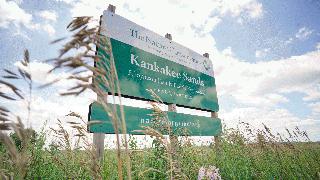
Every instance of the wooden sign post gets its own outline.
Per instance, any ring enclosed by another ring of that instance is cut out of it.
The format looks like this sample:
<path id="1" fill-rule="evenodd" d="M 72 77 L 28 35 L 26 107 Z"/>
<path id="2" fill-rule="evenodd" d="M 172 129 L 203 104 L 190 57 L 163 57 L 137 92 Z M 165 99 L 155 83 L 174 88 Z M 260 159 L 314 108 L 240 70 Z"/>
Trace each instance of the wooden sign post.
<path id="1" fill-rule="evenodd" d="M 220 138 L 219 135 L 215 135 L 217 136 L 214 136 L 215 146 L 218 147 L 219 145 L 219 143 L 220 139 L 218 138 Z M 214 118 L 218 118 L 218 113 L 216 112 L 211 112 L 211 117 Z M 203 53 L 203 56 L 209 59 L 209 53 L 205 53 L 204 55 Z"/>
<path id="2" fill-rule="evenodd" d="M 181 167 L 178 160 L 178 155 L 177 151 L 179 147 L 178 144 L 178 136 L 171 134 L 169 137 L 171 145 L 171 152 L 174 169 L 173 176 L 174 179 L 177 179 L 182 178 L 178 176 L 182 173 L 180 172 L 176 171 L 182 169 L 179 167 Z M 176 105 L 177 104 L 169 104 L 168 107 L 168 112 L 177 112 Z M 168 33 L 165 36 L 165 38 L 170 39 L 168 40 L 172 41 L 172 35 Z"/>
<path id="3" fill-rule="evenodd" d="M 105 133 L 93 133 L 93 144 L 96 151 L 96 156 L 99 160 L 101 164 L 103 162 L 104 154 L 104 145 Z M 116 7 L 110 4 L 109 5 L 107 9 L 107 10 L 113 13 L 115 13 Z M 106 102 L 107 104 L 107 97 L 103 98 L 101 97 L 97 97 L 99 103 L 102 103 L 103 100 L 105 104 Z M 100 18 L 100 22 L 99 23 L 101 27 L 101 16 Z M 95 51 L 98 52 L 98 49 Z M 99 30 L 100 32 L 100 29 Z"/>
<path id="4" fill-rule="evenodd" d="M 95 132 L 94 134 L 93 132 L 93 143 L 96 153 L 96 155 L 97 159 L 101 162 L 99 163 L 103 163 L 104 157 L 104 145 L 105 133 L 99 133 Z M 102 97 L 96 97 L 98 98 L 98 102 L 101 103 L 107 103 L 107 96 L 104 100 Z M 102 102 L 103 101 L 105 102 Z"/>

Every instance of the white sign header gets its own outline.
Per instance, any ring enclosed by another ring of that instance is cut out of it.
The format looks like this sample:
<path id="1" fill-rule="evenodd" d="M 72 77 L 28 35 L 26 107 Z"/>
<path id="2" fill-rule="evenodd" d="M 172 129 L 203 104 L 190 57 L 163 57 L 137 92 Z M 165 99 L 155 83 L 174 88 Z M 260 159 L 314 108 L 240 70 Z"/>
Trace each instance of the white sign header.
<path id="1" fill-rule="evenodd" d="M 114 39 L 130 45 L 145 51 L 169 60 L 178 63 L 187 67 L 208 75 L 214 77 L 213 67 L 211 61 L 207 58 L 179 44 L 172 41 L 149 30 L 141 26 L 107 10 L 103 14 L 103 18 L 101 24 L 101 34 Z"/>

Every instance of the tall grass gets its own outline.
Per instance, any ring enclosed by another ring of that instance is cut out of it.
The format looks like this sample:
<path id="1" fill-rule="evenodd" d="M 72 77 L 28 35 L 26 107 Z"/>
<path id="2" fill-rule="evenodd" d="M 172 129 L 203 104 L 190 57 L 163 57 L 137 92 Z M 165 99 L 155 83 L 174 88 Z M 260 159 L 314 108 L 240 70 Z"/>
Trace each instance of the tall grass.
<path id="1" fill-rule="evenodd" d="M 220 174 L 223 179 L 319 179 L 320 144 L 311 142 L 299 142 L 289 141 L 283 142 L 268 140 L 268 136 L 264 134 L 256 134 L 255 138 L 264 139 L 258 142 L 249 141 L 245 138 L 245 134 L 237 129 L 225 130 L 221 141 L 219 151 L 214 148 L 214 143 L 210 146 L 195 146 L 188 137 L 184 137 L 190 142 L 186 143 L 179 142 L 179 162 L 181 166 L 181 171 L 184 175 L 182 179 L 195 179 L 198 175 L 199 170 L 202 166 L 206 168 L 213 165 L 220 169 Z M 61 125 L 56 131 L 60 131 L 57 139 L 53 139 L 48 147 L 44 146 L 46 139 L 47 132 L 38 132 L 35 141 L 26 151 L 29 157 L 24 171 L 17 171 L 17 165 L 9 162 L 11 162 L 10 152 L 6 149 L 1 149 L 2 161 L 0 168 L 3 174 L 7 175 L 12 174 L 15 178 L 19 178 L 23 174 L 25 179 L 41 177 L 45 179 L 64 179 L 68 178 L 83 179 L 119 179 L 117 167 L 117 150 L 113 149 L 106 149 L 104 155 L 104 160 L 101 166 L 98 159 L 93 158 L 95 153 L 92 149 L 86 149 L 85 138 L 90 136 L 86 135 L 81 138 L 80 146 L 70 145 L 71 140 L 80 136 L 68 137 L 71 133 L 64 129 Z M 160 142 L 155 138 L 151 148 L 138 149 L 136 140 L 132 137 L 129 142 L 130 146 L 130 157 L 132 165 L 132 179 L 171 179 L 170 173 L 171 168 L 165 144 Z M 128 175 L 123 173 L 123 178 L 127 179 Z M 122 164 L 125 170 L 126 165 Z M 86 124 L 81 122 L 81 126 Z"/>

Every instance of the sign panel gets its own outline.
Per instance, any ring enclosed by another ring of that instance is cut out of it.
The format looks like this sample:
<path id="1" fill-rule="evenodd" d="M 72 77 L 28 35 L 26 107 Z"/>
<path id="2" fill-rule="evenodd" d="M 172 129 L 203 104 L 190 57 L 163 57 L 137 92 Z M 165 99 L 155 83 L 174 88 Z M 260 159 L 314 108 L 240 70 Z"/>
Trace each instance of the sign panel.
<path id="1" fill-rule="evenodd" d="M 160 97 L 163 102 L 177 104 L 182 106 L 217 112 L 219 109 L 216 90 L 213 68 L 210 60 L 193 51 L 163 37 L 124 18 L 109 11 L 104 11 L 101 26 L 101 34 L 110 37 L 115 63 L 120 83 L 121 93 L 128 96 L 149 100 L 153 100 L 150 94 L 147 90 L 152 90 Z M 97 53 L 104 54 L 101 49 Z"/>
<path id="2" fill-rule="evenodd" d="M 172 128 L 174 132 L 179 135 L 187 133 L 188 135 L 195 136 L 215 136 L 220 134 L 222 129 L 221 120 L 217 118 L 212 118 L 200 116 L 190 115 L 173 112 L 167 112 L 169 122 L 167 121 Z M 124 111 L 126 119 L 127 133 L 130 134 L 142 134 L 137 132 L 134 132 L 134 130 L 142 130 L 142 126 L 151 126 L 155 121 L 152 117 L 153 110 L 126 106 L 124 106 Z M 115 133 L 113 128 L 111 119 L 104 110 L 102 106 L 95 102 L 90 105 L 89 117 L 89 121 L 98 121 L 102 122 L 97 124 L 96 123 L 90 124 L 89 131 L 93 133 L 100 133 L 113 134 Z M 117 104 L 117 111 L 120 117 L 120 108 Z"/>

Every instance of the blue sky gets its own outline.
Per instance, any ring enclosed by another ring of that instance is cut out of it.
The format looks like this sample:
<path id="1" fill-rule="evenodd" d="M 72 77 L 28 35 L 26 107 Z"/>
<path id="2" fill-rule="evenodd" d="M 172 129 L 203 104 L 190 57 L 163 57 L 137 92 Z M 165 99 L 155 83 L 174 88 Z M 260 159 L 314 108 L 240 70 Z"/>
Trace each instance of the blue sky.
<path id="1" fill-rule="evenodd" d="M 320 25 L 317 21 L 320 15 L 320 3 L 316 1 L 284 1 L 271 0 L 267 1 L 261 1 L 264 10 L 263 19 L 245 21 L 241 27 L 237 21 L 237 17 L 228 16 L 223 19 L 223 24 L 214 29 L 212 33 L 216 40 L 218 49 L 222 50 L 230 46 L 237 57 L 253 62 L 264 60 L 286 58 L 295 55 L 299 55 L 315 50 L 315 46 L 320 40 Z M 299 31 L 303 27 L 307 28 L 303 32 L 307 33 L 306 37 L 295 38 L 295 36 Z M 257 57 L 255 52 L 263 49 L 271 49 L 262 57 Z M 290 38 L 294 38 L 291 43 L 286 43 Z"/>
<path id="2" fill-rule="evenodd" d="M 66 73 L 58 72 L 47 76 L 45 72 L 53 66 L 42 61 L 56 56 L 60 45 L 49 45 L 50 41 L 68 35 L 65 28 L 72 17 L 77 16 L 89 15 L 98 18 L 107 7 L 109 3 L 116 5 L 116 13 L 154 31 L 159 34 L 172 33 L 173 40 L 190 48 L 201 54 L 208 52 L 214 67 L 219 99 L 221 110 L 218 114 L 229 128 L 235 126 L 239 120 L 248 122 L 256 127 L 260 127 L 261 123 L 265 123 L 276 131 L 282 132 L 286 128 L 293 128 L 297 126 L 308 131 L 312 140 L 320 140 L 320 94 L 320 31 L 320 2 L 313 0 L 300 0 L 286 1 L 268 0 L 264 1 L 256 0 L 233 1 L 229 0 L 216 1 L 206 0 L 199 2 L 177 0 L 159 1 L 147 1 L 137 0 L 129 1 L 79 0 L 45 0 L 41 1 L 21 0 L 12 1 L 0 0 L 0 66 L 11 69 L 18 65 L 17 61 L 22 59 L 23 49 L 28 48 L 31 53 L 32 65 L 31 72 L 36 78 L 36 83 L 43 81 L 49 81 L 57 77 L 66 76 Z M 33 114 L 34 118 L 48 119 L 50 125 L 55 123 L 55 118 L 60 117 L 72 110 L 87 115 L 88 104 L 96 98 L 93 93 L 88 92 L 77 98 L 59 98 L 55 90 L 68 87 L 68 82 L 62 82 L 49 89 L 41 90 L 35 90 L 34 97 Z M 36 122 L 33 126 L 40 127 L 42 123 Z M 190 114 L 191 110 L 180 110 Z M 1 100 L 1 104 L 9 102 Z M 20 108 L 25 105 L 21 101 Z M 43 114 L 45 110 L 51 112 Z"/>

